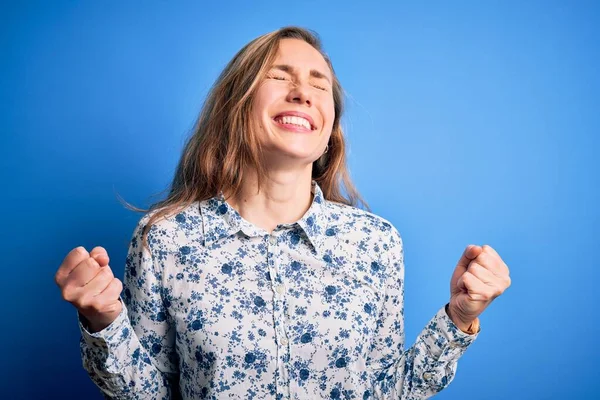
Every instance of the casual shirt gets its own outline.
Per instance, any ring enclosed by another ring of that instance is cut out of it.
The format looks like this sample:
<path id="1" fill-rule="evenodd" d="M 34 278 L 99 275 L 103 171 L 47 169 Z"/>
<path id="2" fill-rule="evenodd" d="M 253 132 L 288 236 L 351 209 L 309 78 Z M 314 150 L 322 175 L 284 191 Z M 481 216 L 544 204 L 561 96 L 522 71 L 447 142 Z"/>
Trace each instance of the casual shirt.
<path id="1" fill-rule="evenodd" d="M 193 203 L 175 215 L 161 219 L 150 229 L 148 239 L 150 251 L 142 246 L 142 232 L 154 210 L 141 217 L 134 231 L 127 255 L 121 296 L 122 312 L 111 324 L 100 332 L 90 333 L 81 317 L 79 321 L 82 335 L 80 345 L 84 368 L 107 398 L 124 399 L 419 399 L 431 397 L 449 384 L 454 378 L 458 360 L 477 336 L 462 332 L 450 319 L 443 305 L 425 326 L 412 346 L 405 349 L 404 311 L 404 255 L 402 239 L 397 229 L 386 219 L 358 208 L 326 200 L 319 185 L 312 181 L 312 203 L 301 219 L 293 223 L 279 225 L 270 233 L 245 220 L 220 194 L 210 199 Z"/>

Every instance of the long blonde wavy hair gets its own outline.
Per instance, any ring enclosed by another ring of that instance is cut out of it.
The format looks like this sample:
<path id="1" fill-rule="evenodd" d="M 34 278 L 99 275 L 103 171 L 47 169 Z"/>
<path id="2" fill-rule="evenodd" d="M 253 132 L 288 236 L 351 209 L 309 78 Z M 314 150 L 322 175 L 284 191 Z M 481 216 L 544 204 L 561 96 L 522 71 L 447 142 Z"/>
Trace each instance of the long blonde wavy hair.
<path id="1" fill-rule="evenodd" d="M 353 185 L 347 167 L 344 135 L 340 122 L 343 112 L 343 90 L 334 72 L 332 64 L 322 47 L 319 37 L 314 31 L 291 25 L 260 36 L 243 47 L 226 66 L 210 90 L 191 135 L 186 143 L 166 198 L 153 204 L 149 209 L 138 208 L 124 201 L 126 208 L 138 212 L 154 212 L 143 230 L 143 245 L 148 248 L 147 235 L 152 225 L 161 218 L 174 215 L 194 202 L 208 199 L 218 195 L 220 191 L 236 196 L 239 192 L 245 175 L 250 170 L 256 171 L 259 191 L 262 180 L 269 174 L 264 164 L 258 138 L 250 118 L 253 99 L 258 88 L 276 58 L 280 40 L 286 38 L 303 40 L 320 52 L 331 70 L 333 77 L 333 93 L 335 116 L 327 152 L 313 163 L 312 177 L 320 186 L 326 200 L 349 205 L 369 207 Z M 346 193 L 342 194 L 342 186 Z"/>

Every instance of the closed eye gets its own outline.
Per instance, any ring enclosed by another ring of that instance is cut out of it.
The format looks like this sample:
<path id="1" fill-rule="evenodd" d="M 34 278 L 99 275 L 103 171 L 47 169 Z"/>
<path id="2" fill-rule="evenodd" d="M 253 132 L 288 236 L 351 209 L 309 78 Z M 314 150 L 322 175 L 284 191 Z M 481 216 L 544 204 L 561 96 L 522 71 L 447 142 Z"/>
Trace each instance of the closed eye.
<path id="1" fill-rule="evenodd" d="M 280 80 L 287 80 L 287 78 L 282 76 L 270 75 L 266 76 L 271 79 Z"/>
<path id="2" fill-rule="evenodd" d="M 268 73 L 267 78 L 271 79 L 284 81 L 289 80 L 289 78 L 282 76 L 275 75 L 271 74 L 269 74 Z M 324 91 L 328 91 L 328 89 L 327 88 L 316 84 L 312 84 L 312 86 L 320 90 Z"/>

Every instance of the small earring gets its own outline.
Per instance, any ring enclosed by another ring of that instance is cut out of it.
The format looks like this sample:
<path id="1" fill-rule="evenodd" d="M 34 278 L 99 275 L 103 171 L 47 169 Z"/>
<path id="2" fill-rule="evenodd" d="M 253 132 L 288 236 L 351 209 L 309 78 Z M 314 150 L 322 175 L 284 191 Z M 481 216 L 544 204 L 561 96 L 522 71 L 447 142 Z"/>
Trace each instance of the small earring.
<path id="1" fill-rule="evenodd" d="M 327 143 L 326 148 L 323 154 L 324 154 L 328 152 L 328 149 L 329 147 Z"/>

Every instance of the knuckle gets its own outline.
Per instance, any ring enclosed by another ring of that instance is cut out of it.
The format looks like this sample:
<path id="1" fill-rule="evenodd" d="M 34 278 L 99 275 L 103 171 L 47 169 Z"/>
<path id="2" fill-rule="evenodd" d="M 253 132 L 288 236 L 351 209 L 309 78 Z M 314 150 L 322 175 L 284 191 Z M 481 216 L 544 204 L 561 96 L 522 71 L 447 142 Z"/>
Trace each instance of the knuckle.
<path id="1" fill-rule="evenodd" d="M 107 254 L 106 250 L 102 247 L 101 246 L 97 246 L 90 252 L 90 256 L 94 255 L 92 256 L 94 257 L 99 256 L 105 254 Z"/>
<path id="2" fill-rule="evenodd" d="M 94 258 L 90 257 L 84 261 L 87 267 L 90 268 L 95 269 L 100 268 L 99 264 L 98 263 Z"/>
<path id="3" fill-rule="evenodd" d="M 491 255 L 488 253 L 483 252 L 479 255 L 478 260 L 481 263 L 489 263 L 489 262 L 491 259 Z"/>
<path id="4" fill-rule="evenodd" d="M 467 272 L 472 274 L 476 273 L 482 268 L 480 264 L 476 262 L 472 262 Z"/>
<path id="5" fill-rule="evenodd" d="M 89 303 L 89 307 L 93 310 L 95 311 L 99 311 L 102 310 L 103 304 L 102 300 L 99 295 L 96 297 L 92 298 Z"/>
<path id="6" fill-rule="evenodd" d="M 81 307 L 87 310 L 95 310 L 94 305 L 94 296 L 89 292 L 84 292 L 80 297 L 78 303 Z"/>
<path id="7" fill-rule="evenodd" d="M 85 295 L 83 295 L 79 297 L 74 303 L 76 303 L 78 307 L 83 309 L 86 310 L 89 308 L 89 297 Z"/>
<path id="8" fill-rule="evenodd" d="M 463 278 L 463 282 L 468 283 L 472 282 L 471 281 L 474 277 L 473 273 L 472 273 L 468 271 L 461 277 Z"/>
<path id="9" fill-rule="evenodd" d="M 73 302 L 75 299 L 73 290 L 71 290 L 71 288 L 67 286 L 61 290 L 61 295 L 62 299 L 68 302 Z"/>

